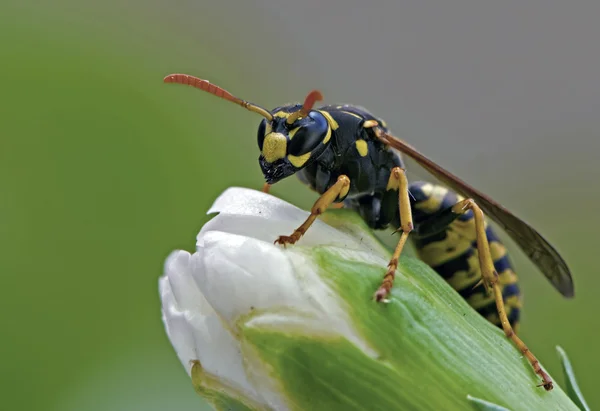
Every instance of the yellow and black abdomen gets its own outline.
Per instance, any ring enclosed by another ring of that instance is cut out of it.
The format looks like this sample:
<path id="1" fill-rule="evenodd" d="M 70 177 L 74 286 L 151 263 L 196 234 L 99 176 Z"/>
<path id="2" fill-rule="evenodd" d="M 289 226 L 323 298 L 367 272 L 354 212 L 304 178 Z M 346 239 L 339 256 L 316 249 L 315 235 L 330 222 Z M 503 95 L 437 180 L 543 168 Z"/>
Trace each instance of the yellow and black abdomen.
<path id="1" fill-rule="evenodd" d="M 473 287 L 481 280 L 481 272 L 476 244 L 475 224 L 472 211 L 460 216 L 436 233 L 425 236 L 418 236 L 419 224 L 435 216 L 443 210 L 448 209 L 464 198 L 442 186 L 424 182 L 414 182 L 409 186 L 415 230 L 411 235 L 419 257 L 442 277 L 477 311 L 495 325 L 501 326 L 496 308 L 493 294 L 488 295 L 483 286 Z M 499 281 L 509 321 L 516 331 L 522 303 L 517 276 L 512 267 L 506 248 L 486 220 L 486 232 L 495 268 L 499 276 Z"/>

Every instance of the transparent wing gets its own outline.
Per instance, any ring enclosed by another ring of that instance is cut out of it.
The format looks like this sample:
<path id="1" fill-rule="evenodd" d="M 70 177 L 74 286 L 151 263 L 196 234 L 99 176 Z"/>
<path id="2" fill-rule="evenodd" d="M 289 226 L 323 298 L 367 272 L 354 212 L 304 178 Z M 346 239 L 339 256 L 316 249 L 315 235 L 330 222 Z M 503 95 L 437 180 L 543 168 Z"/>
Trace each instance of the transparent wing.
<path id="1" fill-rule="evenodd" d="M 426 170 L 445 184 L 465 197 L 474 199 L 482 210 L 495 222 L 514 240 L 559 292 L 566 297 L 574 297 L 574 288 L 571 273 L 566 263 L 553 246 L 532 227 L 514 215 L 508 210 L 492 199 L 466 183 L 422 154 L 405 142 L 391 135 L 379 130 L 378 137 L 381 141 L 411 158 Z"/>

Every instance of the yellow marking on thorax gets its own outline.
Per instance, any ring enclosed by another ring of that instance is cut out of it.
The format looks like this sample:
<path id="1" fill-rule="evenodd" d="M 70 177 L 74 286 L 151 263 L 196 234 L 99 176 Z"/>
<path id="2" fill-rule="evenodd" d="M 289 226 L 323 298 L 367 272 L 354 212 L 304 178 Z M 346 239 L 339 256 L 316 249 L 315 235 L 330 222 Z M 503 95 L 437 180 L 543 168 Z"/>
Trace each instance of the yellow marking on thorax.
<path id="1" fill-rule="evenodd" d="M 272 163 L 276 161 L 285 157 L 287 149 L 287 139 L 283 134 L 279 133 L 271 133 L 266 136 L 263 144 L 263 148 L 262 153 L 264 157 L 267 162 Z"/>
<path id="2" fill-rule="evenodd" d="M 297 168 L 301 167 L 307 162 L 311 155 L 311 152 L 309 152 L 305 154 L 300 156 L 294 156 L 290 154 L 287 157 L 290 162 L 293 165 Z"/>
<path id="3" fill-rule="evenodd" d="M 363 128 L 370 128 L 378 126 L 380 124 L 375 120 L 368 120 L 363 123 Z"/>
<path id="4" fill-rule="evenodd" d="M 366 141 L 361 139 L 355 142 L 356 148 L 360 156 L 363 157 L 367 156 L 368 152 L 368 145 Z"/>
<path id="5" fill-rule="evenodd" d="M 332 133 L 332 128 L 330 127 L 329 126 L 325 137 L 323 140 L 323 144 L 325 144 L 330 140 Z"/>
<path id="6" fill-rule="evenodd" d="M 293 138 L 300 128 L 301 127 L 297 127 L 289 131 L 288 135 L 290 140 Z"/>
<path id="7" fill-rule="evenodd" d="M 333 118 L 330 113 L 320 110 L 316 110 L 320 113 L 326 118 L 330 126 L 334 131 L 338 129 L 339 128 L 339 124 Z"/>
<path id="8" fill-rule="evenodd" d="M 347 111 L 342 110 L 340 111 L 346 114 L 350 115 L 362 120 L 363 119 L 360 115 Z"/>

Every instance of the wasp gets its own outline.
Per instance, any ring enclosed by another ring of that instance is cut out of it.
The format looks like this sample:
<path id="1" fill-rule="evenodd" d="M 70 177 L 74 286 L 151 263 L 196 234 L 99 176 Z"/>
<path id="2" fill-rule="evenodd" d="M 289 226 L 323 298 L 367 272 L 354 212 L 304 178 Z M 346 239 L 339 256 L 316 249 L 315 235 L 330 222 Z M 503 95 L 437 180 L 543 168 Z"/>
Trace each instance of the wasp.
<path id="1" fill-rule="evenodd" d="M 268 192 L 271 185 L 293 174 L 320 195 L 312 207 L 309 217 L 292 234 L 279 236 L 274 242 L 285 246 L 297 242 L 317 218 L 331 206 L 343 206 L 357 211 L 372 229 L 399 227 L 400 236 L 380 285 L 373 295 L 376 301 L 386 301 L 392 288 L 400 255 L 410 235 L 419 257 L 439 274 L 481 314 L 500 328 L 528 360 L 547 391 L 553 390 L 553 383 L 534 355 L 517 335 L 512 325 L 518 322 L 522 302 L 516 276 L 505 248 L 488 223 L 487 215 L 511 237 L 560 293 L 566 297 L 574 297 L 573 281 L 566 263 L 553 246 L 532 227 L 492 199 L 455 176 L 402 140 L 392 135 L 384 121 L 360 107 L 351 105 L 330 105 L 314 108 L 316 102 L 324 99 L 318 90 L 310 91 L 303 103 L 280 106 L 270 111 L 240 98 L 205 80 L 183 74 L 172 74 L 164 77 L 164 82 L 189 85 L 239 105 L 264 117 L 258 128 L 257 141 L 260 152 L 258 160 L 265 179 L 263 191 Z M 409 184 L 401 154 L 410 157 L 444 185 L 416 181 Z"/>

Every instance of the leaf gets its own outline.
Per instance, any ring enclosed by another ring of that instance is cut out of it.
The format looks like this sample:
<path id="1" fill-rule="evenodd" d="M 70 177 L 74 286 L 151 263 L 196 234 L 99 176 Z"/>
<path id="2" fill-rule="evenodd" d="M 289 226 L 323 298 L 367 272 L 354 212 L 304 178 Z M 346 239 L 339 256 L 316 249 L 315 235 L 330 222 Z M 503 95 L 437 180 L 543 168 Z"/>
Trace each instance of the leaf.
<path id="1" fill-rule="evenodd" d="M 585 411 L 589 411 L 590 409 L 585 400 L 580 390 L 576 381 L 573 368 L 564 349 L 558 345 L 556 348 L 559 355 L 565 376 L 566 384 L 566 390 L 567 394 L 570 398 L 581 410 Z"/>
<path id="2" fill-rule="evenodd" d="M 297 410 L 354 410 L 379 409 L 392 411 L 438 409 L 446 411 L 471 409 L 523 411 L 552 409 L 575 410 L 579 409 L 557 385 L 551 394 L 536 386 L 540 382 L 529 365 L 500 330 L 490 324 L 476 312 L 438 275 L 421 261 L 409 258 L 401 259 L 391 302 L 385 305 L 373 302 L 372 296 L 381 279 L 387 257 L 334 246 L 297 249 L 303 255 L 294 263 L 306 270 L 316 270 L 333 292 L 329 298 L 343 299 L 345 311 L 351 318 L 357 343 L 341 337 L 337 339 L 320 330 L 248 326 L 239 324 L 246 346 L 255 349 L 262 362 L 269 364 L 270 373 L 281 385 L 284 395 Z M 503 404 L 507 409 L 467 398 L 468 394 Z"/>
<path id="3" fill-rule="evenodd" d="M 470 395 L 467 395 L 467 399 L 472 402 L 474 408 L 481 411 L 510 411 L 508 409 L 496 404 L 474 397 Z"/>

